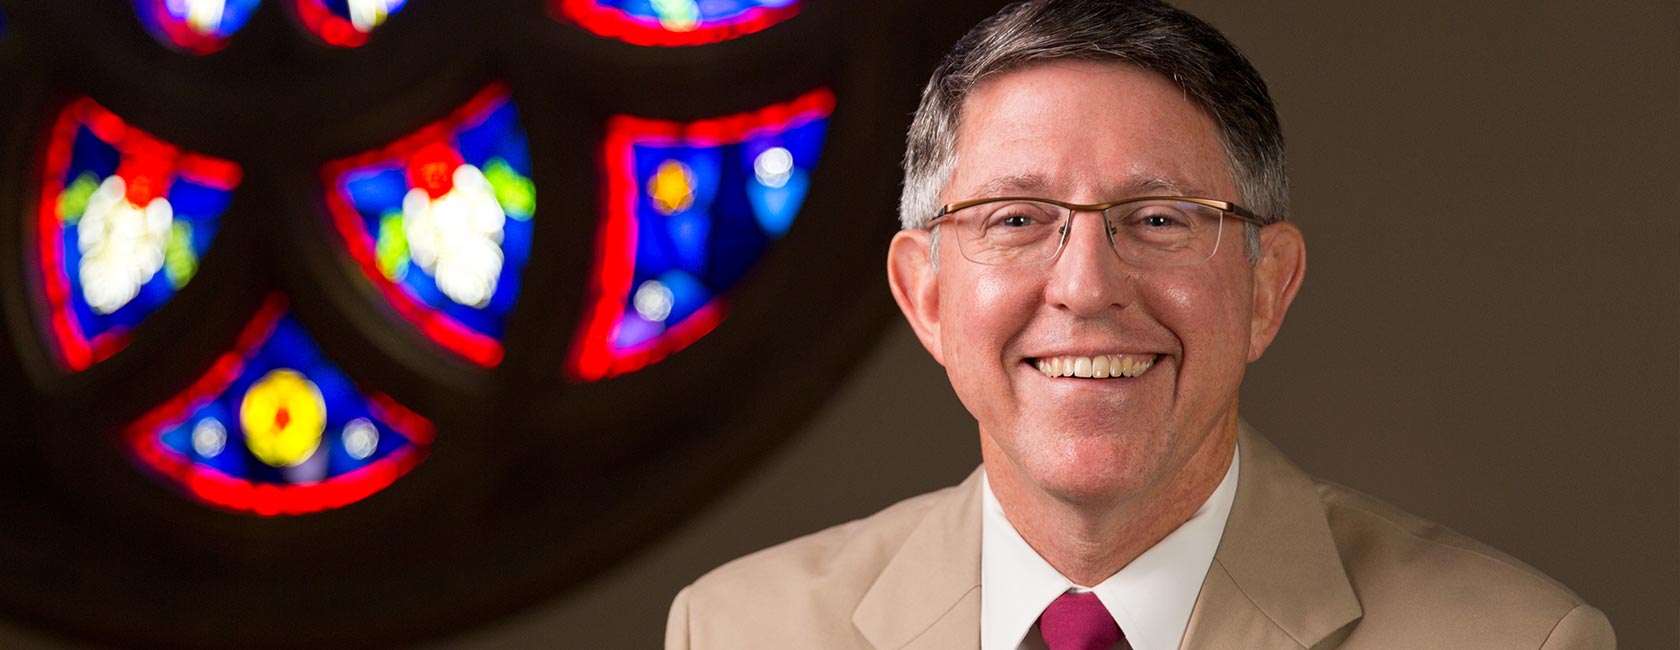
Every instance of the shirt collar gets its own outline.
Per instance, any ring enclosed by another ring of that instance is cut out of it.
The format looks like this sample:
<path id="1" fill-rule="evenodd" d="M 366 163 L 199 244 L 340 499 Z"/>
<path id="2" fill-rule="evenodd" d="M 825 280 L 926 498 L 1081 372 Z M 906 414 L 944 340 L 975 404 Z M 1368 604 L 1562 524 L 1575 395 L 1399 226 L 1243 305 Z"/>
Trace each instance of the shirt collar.
<path id="1" fill-rule="evenodd" d="M 1190 519 L 1108 579 L 1091 588 L 1120 626 L 1134 650 L 1175 650 L 1179 647 L 1201 586 L 1216 551 L 1235 496 L 1239 461 L 1234 451 L 1232 462 L 1217 488 Z M 1069 589 L 1088 590 L 1066 579 L 1031 548 L 1007 519 L 988 482 L 983 475 L 981 579 L 982 587 L 981 650 L 1017 650 L 1049 603 Z"/>

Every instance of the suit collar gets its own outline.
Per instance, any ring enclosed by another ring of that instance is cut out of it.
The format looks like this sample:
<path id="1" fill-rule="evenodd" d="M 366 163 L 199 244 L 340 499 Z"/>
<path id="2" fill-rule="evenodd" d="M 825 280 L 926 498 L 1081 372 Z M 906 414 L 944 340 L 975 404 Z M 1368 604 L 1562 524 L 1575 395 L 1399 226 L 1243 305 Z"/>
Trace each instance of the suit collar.
<path id="1" fill-rule="evenodd" d="M 1239 433 L 1241 476 L 1230 518 L 1190 620 L 1182 648 L 1309 648 L 1362 616 L 1362 609 L 1349 583 L 1326 521 L 1323 506 L 1313 481 L 1264 438 L 1242 422 Z"/>
<path id="2" fill-rule="evenodd" d="M 977 469 L 960 486 L 938 499 L 914 529 L 855 609 L 852 620 L 857 629 L 879 650 L 907 650 L 927 648 L 975 648 L 979 647 L 981 508 L 981 473 Z"/>
<path id="3" fill-rule="evenodd" d="M 1181 647 L 1186 648 L 1309 648 L 1361 617 L 1362 609 L 1344 572 L 1314 483 L 1267 440 L 1243 423 L 1239 431 L 1240 475 L 1235 500 L 1215 558 L 1205 578 Z M 936 501 L 853 611 L 853 625 L 879 650 L 913 650 L 943 648 L 975 648 L 979 647 L 981 522 L 981 476 L 978 469 L 959 486 Z"/>

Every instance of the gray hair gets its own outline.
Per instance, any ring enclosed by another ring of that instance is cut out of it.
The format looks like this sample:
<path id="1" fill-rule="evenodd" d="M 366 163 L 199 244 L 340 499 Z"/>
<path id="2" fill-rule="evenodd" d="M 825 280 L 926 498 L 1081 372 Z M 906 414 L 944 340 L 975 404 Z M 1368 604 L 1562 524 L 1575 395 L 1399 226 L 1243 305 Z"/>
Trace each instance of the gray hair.
<path id="1" fill-rule="evenodd" d="M 1289 206 L 1282 130 L 1264 80 L 1243 55 L 1217 30 L 1194 16 L 1155 0 L 1038 0 L 1011 5 L 969 31 L 944 58 L 925 88 L 909 132 L 904 162 L 905 179 L 900 204 L 900 219 L 903 229 L 922 229 L 939 207 L 939 197 L 956 168 L 956 136 L 964 102 L 973 89 L 986 79 L 1034 64 L 1063 59 L 1106 61 L 1128 64 L 1158 74 L 1173 82 L 1214 119 L 1242 204 L 1270 223 L 1284 220 Z M 1259 255 L 1258 227 L 1246 228 L 1249 258 L 1254 261 Z"/>

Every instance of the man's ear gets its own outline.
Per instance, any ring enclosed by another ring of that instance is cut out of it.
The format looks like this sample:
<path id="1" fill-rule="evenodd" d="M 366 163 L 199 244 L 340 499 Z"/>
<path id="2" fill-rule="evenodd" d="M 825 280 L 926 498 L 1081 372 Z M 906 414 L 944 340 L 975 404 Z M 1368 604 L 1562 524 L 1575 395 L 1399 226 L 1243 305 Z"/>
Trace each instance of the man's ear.
<path id="1" fill-rule="evenodd" d="M 940 335 L 940 318 L 938 278 L 930 256 L 931 235 L 927 230 L 900 230 L 891 241 L 888 258 L 888 280 L 893 297 L 921 342 L 936 361 L 944 365 Z"/>
<path id="2" fill-rule="evenodd" d="M 1256 266 L 1248 362 L 1257 361 L 1276 337 L 1285 315 L 1301 286 L 1306 270 L 1306 257 L 1304 239 L 1299 229 L 1291 223 L 1277 222 L 1261 228 L 1261 258 Z"/>

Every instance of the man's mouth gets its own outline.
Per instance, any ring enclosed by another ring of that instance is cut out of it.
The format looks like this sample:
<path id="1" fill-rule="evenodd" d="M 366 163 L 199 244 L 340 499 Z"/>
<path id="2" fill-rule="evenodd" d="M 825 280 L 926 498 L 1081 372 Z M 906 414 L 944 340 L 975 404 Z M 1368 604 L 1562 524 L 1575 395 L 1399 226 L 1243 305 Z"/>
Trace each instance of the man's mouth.
<path id="1" fill-rule="evenodd" d="M 1038 358 L 1031 361 L 1035 366 L 1048 377 L 1110 378 L 1135 378 L 1153 367 L 1158 355 L 1146 354 L 1109 354 L 1092 356 L 1062 356 Z"/>

